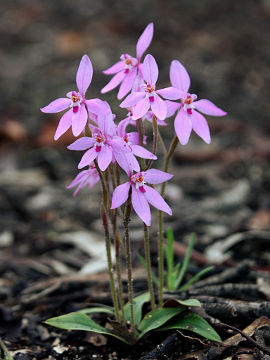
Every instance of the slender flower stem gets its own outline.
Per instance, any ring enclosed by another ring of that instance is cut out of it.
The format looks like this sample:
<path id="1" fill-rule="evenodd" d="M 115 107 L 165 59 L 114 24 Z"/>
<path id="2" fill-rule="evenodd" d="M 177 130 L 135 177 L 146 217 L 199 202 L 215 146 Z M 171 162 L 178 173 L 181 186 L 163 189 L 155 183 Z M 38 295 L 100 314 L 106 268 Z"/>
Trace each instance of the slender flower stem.
<path id="1" fill-rule="evenodd" d="M 115 163 L 115 167 L 116 177 L 116 181 L 118 187 L 120 184 L 120 172 L 119 167 L 117 163 Z"/>
<path id="2" fill-rule="evenodd" d="M 135 331 L 134 311 L 133 298 L 133 286 L 132 271 L 131 252 L 130 248 L 129 229 L 129 223 L 131 211 L 131 190 L 130 190 L 128 199 L 126 204 L 124 218 L 125 237 L 126 251 L 126 258 L 128 273 L 128 288 L 129 298 L 130 312 L 131 328 L 134 333 Z"/>
<path id="3" fill-rule="evenodd" d="M 94 161 L 95 167 L 99 175 L 100 181 L 101 181 L 102 189 L 103 200 L 104 204 L 107 204 L 107 191 L 105 182 L 101 171 L 99 167 L 96 158 Z"/>
<path id="4" fill-rule="evenodd" d="M 138 133 L 139 133 L 139 141 L 141 146 L 143 146 L 144 134 L 144 128 L 142 119 L 141 118 L 136 121 Z"/>
<path id="5" fill-rule="evenodd" d="M 120 245 L 119 247 L 120 243 L 123 248 L 125 246 L 124 245 L 120 234 L 117 228 L 118 209 L 114 209 L 116 210 L 112 210 L 113 216 L 113 230 L 114 234 L 115 254 L 116 267 L 119 299 L 120 306 L 121 312 L 121 317 L 124 323 L 125 323 L 124 301 L 123 296 L 122 276 L 121 276 Z M 114 190 L 116 187 L 116 182 L 113 165 L 111 164 L 109 167 L 110 174 L 113 188 Z"/>
<path id="6" fill-rule="evenodd" d="M 158 128 L 156 116 L 154 115 L 152 119 L 153 135 L 153 150 L 152 152 L 155 156 L 157 152 L 158 136 Z M 153 159 L 151 159 L 148 163 L 148 164 L 145 169 L 146 170 L 147 170 L 151 167 L 153 163 Z"/>
<path id="7" fill-rule="evenodd" d="M 178 137 L 175 135 L 171 143 L 167 154 L 165 158 L 164 166 L 163 171 L 166 172 L 168 171 L 170 161 L 173 154 L 179 142 Z M 166 182 L 163 182 L 161 188 L 161 196 L 165 196 L 164 195 L 166 184 Z"/>
<path id="8" fill-rule="evenodd" d="M 159 264 L 158 262 L 159 272 L 159 307 L 161 308 L 163 304 L 163 297 L 164 277 L 164 259 L 163 240 L 163 213 L 160 211 L 158 211 L 158 215 L 159 233 L 159 237 L 158 254 Z"/>
<path id="9" fill-rule="evenodd" d="M 109 170 L 110 174 L 113 187 L 114 190 L 116 187 L 115 175 L 114 173 L 113 164 L 110 164 L 109 166 Z"/>
<path id="10" fill-rule="evenodd" d="M 168 156 L 167 155 L 167 150 L 164 142 L 159 130 L 159 128 L 157 128 L 158 134 L 159 143 L 160 143 L 162 148 L 164 157 Z"/>
<path id="11" fill-rule="evenodd" d="M 115 313 L 116 319 L 119 323 L 120 321 L 119 306 L 118 304 L 117 295 L 115 287 L 113 271 L 112 263 L 111 250 L 111 244 L 110 240 L 108 222 L 107 215 L 104 204 L 103 202 L 101 205 L 101 215 L 105 232 L 105 236 L 106 250 L 108 267 L 110 282 L 112 296 Z"/>
<path id="12" fill-rule="evenodd" d="M 124 301 L 123 296 L 123 290 L 121 272 L 120 252 L 120 246 L 119 239 L 117 231 L 117 210 L 115 210 L 113 216 L 113 230 L 114 234 L 115 254 L 116 266 L 117 278 L 118 288 L 119 300 L 121 312 L 121 317 L 123 322 L 125 323 Z"/>
<path id="13" fill-rule="evenodd" d="M 159 253 L 159 306 L 161 309 L 163 302 L 163 298 L 164 276 L 164 259 L 163 238 L 163 213 L 160 211 L 158 211 L 159 236 L 158 255 Z M 170 160 L 178 143 L 179 139 L 175 135 L 171 143 L 168 151 L 164 160 L 164 172 L 167 172 L 168 170 Z M 165 190 L 166 182 L 163 182 L 161 188 L 161 196 L 164 196 Z"/>
<path id="14" fill-rule="evenodd" d="M 148 228 L 144 223 L 144 236 L 145 254 L 145 258 L 147 266 L 148 287 L 149 288 L 152 311 L 153 310 L 155 309 L 155 299 L 154 295 L 152 279 L 151 266 L 150 250 L 149 241 L 149 233 Z"/>
<path id="15" fill-rule="evenodd" d="M 115 287 L 114 277 L 113 272 L 111 252 L 111 245 L 109 231 L 108 221 L 107 200 L 108 196 L 107 195 L 107 189 L 106 184 L 104 180 L 103 175 L 100 169 L 96 160 L 94 160 L 95 166 L 98 172 L 100 179 L 102 187 L 102 194 L 101 215 L 104 229 L 105 233 L 105 237 L 106 251 L 108 268 L 110 283 L 111 290 L 114 308 L 115 312 L 116 320 L 120 323 L 119 304 L 118 306 L 117 293 Z"/>

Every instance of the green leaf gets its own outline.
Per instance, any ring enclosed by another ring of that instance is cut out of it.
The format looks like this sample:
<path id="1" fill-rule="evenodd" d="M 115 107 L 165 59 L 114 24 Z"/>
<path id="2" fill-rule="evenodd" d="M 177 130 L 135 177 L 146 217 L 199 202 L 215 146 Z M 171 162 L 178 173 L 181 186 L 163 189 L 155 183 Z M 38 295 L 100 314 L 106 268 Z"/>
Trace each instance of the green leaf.
<path id="1" fill-rule="evenodd" d="M 172 275 L 171 282 L 171 288 L 167 290 L 177 290 L 176 283 L 176 281 L 179 275 L 179 271 L 180 269 L 181 263 L 177 263 L 174 268 Z"/>
<path id="2" fill-rule="evenodd" d="M 179 290 L 181 291 L 185 291 L 188 288 L 194 283 L 202 276 L 213 269 L 215 268 L 212 266 L 210 266 L 202 270 L 191 278 L 190 280 L 181 287 L 180 288 Z"/>
<path id="3" fill-rule="evenodd" d="M 207 339 L 218 342 L 221 342 L 221 338 L 208 322 L 204 319 L 198 315 L 190 312 L 180 315 L 176 316 L 165 324 L 162 328 L 158 329 L 158 331 L 164 331 L 174 329 L 182 329 L 191 331 L 196 333 L 202 336 Z"/>
<path id="4" fill-rule="evenodd" d="M 160 327 L 173 317 L 179 314 L 185 310 L 185 307 L 181 306 L 177 306 L 179 307 L 175 307 L 156 309 L 146 314 L 145 316 L 139 325 L 138 328 L 141 332 L 139 336 L 140 339 L 145 334 L 150 331 Z"/>
<path id="5" fill-rule="evenodd" d="M 186 272 L 190 257 L 194 246 L 195 239 L 195 235 L 194 232 L 191 236 L 188 246 L 186 254 L 183 262 L 178 279 L 176 281 L 175 286 L 177 289 L 180 285 Z"/>
<path id="6" fill-rule="evenodd" d="M 167 233 L 167 237 L 168 245 L 164 248 L 165 252 L 167 265 L 167 288 L 170 290 L 172 290 L 173 273 L 174 261 L 173 242 L 174 240 L 173 232 L 171 228 L 168 228 Z"/>
<path id="7" fill-rule="evenodd" d="M 150 297 L 149 293 L 144 293 L 134 298 L 133 301 L 134 318 L 135 324 L 137 324 L 141 321 L 142 315 L 142 308 L 145 303 L 149 301 L 150 301 Z M 130 321 L 130 309 L 129 302 L 124 306 L 125 317 L 127 321 Z"/>
<path id="8" fill-rule="evenodd" d="M 200 301 L 196 299 L 179 300 L 177 299 L 169 299 L 163 304 L 163 308 L 170 307 L 178 307 L 179 305 L 189 307 L 200 307 L 201 305 Z"/>
<path id="9" fill-rule="evenodd" d="M 78 330 L 89 331 L 93 332 L 112 336 L 128 344 L 128 341 L 121 337 L 115 334 L 109 330 L 99 325 L 90 318 L 85 314 L 79 311 L 80 312 L 74 312 L 64 315 L 52 318 L 45 321 L 46 324 L 62 329 L 69 330 Z"/>
<path id="10" fill-rule="evenodd" d="M 86 308 L 79 311 L 81 313 L 87 314 L 100 313 L 105 313 L 109 314 L 114 315 L 114 309 L 112 307 L 106 306 L 101 306 L 103 307 L 98 307 Z"/>

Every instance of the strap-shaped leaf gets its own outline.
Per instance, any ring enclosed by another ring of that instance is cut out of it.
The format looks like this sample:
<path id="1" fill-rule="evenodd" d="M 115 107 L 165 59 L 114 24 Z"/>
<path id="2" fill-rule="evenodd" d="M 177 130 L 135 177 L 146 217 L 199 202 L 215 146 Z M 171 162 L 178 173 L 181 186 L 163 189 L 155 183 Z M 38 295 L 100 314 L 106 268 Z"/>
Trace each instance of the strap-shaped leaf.
<path id="1" fill-rule="evenodd" d="M 159 328 L 169 320 L 175 316 L 179 314 L 185 310 L 185 306 L 179 306 L 177 307 L 172 307 L 166 308 L 156 309 L 146 314 L 145 316 L 139 325 L 138 328 L 141 332 L 139 336 L 140 339 L 145 334 L 150 331 Z"/>
<path id="2" fill-rule="evenodd" d="M 196 299 L 179 300 L 177 299 L 169 299 L 163 304 L 163 308 L 168 307 L 176 307 L 180 306 L 193 307 L 200 307 L 201 305 L 200 301 Z"/>
<path id="3" fill-rule="evenodd" d="M 86 314 L 101 313 L 105 313 L 109 314 L 114 315 L 114 309 L 112 307 L 106 306 L 101 306 L 103 307 L 98 307 L 86 308 L 79 311 L 80 312 Z"/>
<path id="4" fill-rule="evenodd" d="M 182 315 L 181 314 L 176 316 L 165 324 L 164 326 L 158 329 L 158 331 L 164 331 L 174 329 L 183 329 L 191 331 L 196 333 L 202 336 L 207 339 L 218 342 L 221 342 L 221 338 L 208 322 L 204 319 L 198 315 L 190 312 L 189 312 Z"/>
<path id="5" fill-rule="evenodd" d="M 133 301 L 134 318 L 135 324 L 137 324 L 141 321 L 142 315 L 142 308 L 144 304 L 150 300 L 150 296 L 149 293 L 144 293 L 134 298 Z M 128 321 L 130 321 L 130 309 L 129 302 L 125 305 L 124 309 L 125 315 L 125 319 Z"/>
<path id="6" fill-rule="evenodd" d="M 113 333 L 109 330 L 99 325 L 90 318 L 85 314 L 81 312 L 73 312 L 68 314 L 57 317 L 51 318 L 45 321 L 46 324 L 62 329 L 71 330 L 78 330 L 89 331 L 93 332 L 112 336 L 126 343 L 129 343 L 125 339 Z"/>

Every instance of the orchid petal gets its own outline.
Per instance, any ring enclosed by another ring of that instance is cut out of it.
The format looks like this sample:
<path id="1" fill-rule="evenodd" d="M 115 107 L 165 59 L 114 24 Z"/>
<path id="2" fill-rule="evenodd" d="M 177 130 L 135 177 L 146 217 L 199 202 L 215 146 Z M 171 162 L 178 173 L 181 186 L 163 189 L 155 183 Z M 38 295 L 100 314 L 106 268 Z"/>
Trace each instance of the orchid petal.
<path id="1" fill-rule="evenodd" d="M 150 169 L 144 172 L 143 173 L 143 177 L 145 181 L 146 182 L 152 184 L 159 184 L 167 181 L 171 179 L 174 175 L 167 173 L 157 169 Z"/>
<path id="2" fill-rule="evenodd" d="M 102 95 L 103 94 L 110 91 L 115 88 L 119 85 L 126 75 L 124 71 L 121 71 L 117 73 L 101 91 Z"/>
<path id="3" fill-rule="evenodd" d="M 136 120 L 142 117 L 146 114 L 149 109 L 150 105 L 149 101 L 147 97 L 145 97 L 137 103 L 134 108 L 132 119 L 135 120 Z"/>
<path id="4" fill-rule="evenodd" d="M 125 63 L 122 61 L 120 61 L 116 63 L 109 68 L 103 71 L 103 73 L 107 75 L 111 75 L 119 72 L 120 71 L 124 70 L 125 68 Z"/>
<path id="5" fill-rule="evenodd" d="M 172 215 L 172 211 L 171 209 L 159 193 L 154 189 L 146 185 L 144 185 L 144 189 L 146 190 L 144 194 L 145 197 L 150 204 L 159 210 L 163 211 L 169 214 L 170 215 Z"/>
<path id="6" fill-rule="evenodd" d="M 81 134 L 81 133 L 84 129 L 86 125 L 88 117 L 88 115 L 84 104 L 82 104 L 77 112 L 78 113 L 73 113 L 72 120 L 72 131 L 74 136 L 77 136 Z"/>
<path id="7" fill-rule="evenodd" d="M 114 139 L 114 140 L 110 142 L 110 144 L 113 150 L 113 154 L 115 158 L 116 161 L 123 170 L 129 175 L 133 170 L 137 171 L 141 170 L 138 162 L 133 154 L 130 149 L 127 149 L 123 140 L 119 138 L 120 139 Z"/>
<path id="8" fill-rule="evenodd" d="M 85 171 L 81 171 L 75 178 L 70 185 L 65 188 L 69 189 L 73 187 L 77 186 L 76 190 L 73 193 L 73 197 L 76 197 L 79 191 L 87 184 L 87 180 L 89 176 L 89 170 L 83 170 Z"/>
<path id="9" fill-rule="evenodd" d="M 113 114 L 106 115 L 100 114 L 98 117 L 97 122 L 100 129 L 105 136 L 110 135 L 108 136 L 112 136 L 116 135 L 116 126 L 114 122 L 114 118 Z"/>
<path id="10" fill-rule="evenodd" d="M 54 140 L 58 140 L 60 137 L 61 136 L 70 128 L 72 119 L 73 112 L 71 108 L 70 110 L 65 113 L 61 118 L 60 120 L 54 136 Z"/>
<path id="11" fill-rule="evenodd" d="M 114 209 L 119 207 L 124 203 L 127 201 L 129 193 L 130 185 L 129 181 L 125 183 L 120 185 L 116 187 L 114 191 L 112 196 L 112 200 L 111 209 Z"/>
<path id="12" fill-rule="evenodd" d="M 112 151 L 109 146 L 105 144 L 102 148 L 99 154 L 98 155 L 98 159 L 97 157 L 99 167 L 101 171 L 105 171 L 111 162 L 112 160 Z"/>
<path id="13" fill-rule="evenodd" d="M 129 165 L 129 167 L 128 171 L 126 171 L 128 175 L 130 173 L 129 169 L 131 169 L 137 172 L 140 170 L 140 166 L 137 160 L 133 154 L 131 150 L 129 153 L 128 151 L 125 155 L 127 159 L 127 161 Z M 119 157 L 117 162 L 119 163 Z M 122 168 L 125 170 L 123 167 Z"/>
<path id="14" fill-rule="evenodd" d="M 171 101 L 167 100 L 169 101 L 166 101 L 167 109 L 167 113 L 166 117 L 168 118 L 174 115 L 175 112 L 180 108 L 181 104 L 176 102 Z"/>
<path id="15" fill-rule="evenodd" d="M 185 94 L 185 93 L 178 89 L 173 87 L 166 87 L 168 88 L 161 89 L 156 91 L 156 93 L 157 93 L 166 99 L 171 100 L 177 100 L 184 96 Z"/>
<path id="16" fill-rule="evenodd" d="M 129 125 L 130 121 L 129 117 L 127 118 L 126 118 L 120 121 L 117 127 L 118 134 L 121 138 L 122 137 L 126 134 L 126 127 Z"/>
<path id="17" fill-rule="evenodd" d="M 86 137 L 81 137 L 75 141 L 67 147 L 70 150 L 74 150 L 79 151 L 86 150 L 93 146 L 95 144 L 95 140 L 94 138 Z"/>
<path id="18" fill-rule="evenodd" d="M 156 95 L 153 102 L 151 102 L 151 108 L 155 116 L 161 120 L 163 120 L 166 118 L 167 110 L 167 106 L 165 101 L 161 99 L 158 95 Z"/>
<path id="19" fill-rule="evenodd" d="M 178 113 L 175 119 L 174 124 L 175 130 L 179 140 L 182 145 L 186 145 L 188 142 L 192 128 L 192 124 L 191 120 L 190 115 L 188 115 L 186 111 L 182 108 Z"/>
<path id="20" fill-rule="evenodd" d="M 80 172 L 77 175 L 69 185 L 65 187 L 68 189 L 72 188 L 78 184 L 89 171 L 90 170 L 84 170 Z"/>
<path id="21" fill-rule="evenodd" d="M 117 99 L 119 100 L 121 99 L 131 90 L 137 74 L 137 69 L 135 68 L 128 72 L 123 80 L 118 92 Z"/>
<path id="22" fill-rule="evenodd" d="M 139 102 L 139 101 L 145 97 L 145 93 L 143 92 L 134 92 L 130 94 L 129 94 L 125 100 L 119 105 L 122 108 L 127 108 L 133 106 Z"/>
<path id="23" fill-rule="evenodd" d="M 132 186 L 132 194 L 131 199 L 133 208 L 135 212 L 147 226 L 151 226 L 151 214 L 149 205 L 143 193 L 138 190 L 133 184 Z"/>
<path id="24" fill-rule="evenodd" d="M 133 154 L 141 158 L 148 159 L 156 160 L 157 159 L 156 155 L 155 155 L 141 146 L 139 145 L 130 145 L 130 146 L 132 150 Z"/>
<path id="25" fill-rule="evenodd" d="M 82 182 L 81 182 L 74 192 L 72 196 L 75 197 L 76 197 L 79 191 L 86 185 L 85 181 L 84 181 Z"/>
<path id="26" fill-rule="evenodd" d="M 91 82 L 93 74 L 93 69 L 92 64 L 88 56 L 84 55 L 81 60 L 76 76 L 76 81 L 78 89 L 80 93 L 80 94 L 85 95 L 86 92 Z"/>
<path id="27" fill-rule="evenodd" d="M 102 114 L 107 112 L 107 107 L 106 102 L 103 101 L 97 98 L 89 100 L 87 100 L 85 102 L 89 112 L 98 115 L 102 113 Z"/>
<path id="28" fill-rule="evenodd" d="M 184 66 L 177 60 L 173 60 L 171 64 L 170 71 L 170 77 L 171 83 L 173 87 L 177 88 L 185 93 L 187 93 L 189 89 L 190 85 L 190 78 L 188 73 Z"/>
<path id="29" fill-rule="evenodd" d="M 95 148 L 91 148 L 83 155 L 79 164 L 78 167 L 80 169 L 90 164 L 91 164 L 92 161 L 94 161 L 98 154 L 98 153 Z"/>
<path id="30" fill-rule="evenodd" d="M 151 24 L 148 24 L 144 31 L 138 40 L 136 47 L 136 50 L 137 58 L 140 59 L 149 46 L 152 40 L 153 36 L 153 32 L 154 28 L 153 23 L 149 23 Z"/>
<path id="31" fill-rule="evenodd" d="M 42 108 L 40 108 L 41 111 L 45 113 L 55 113 L 60 112 L 68 108 L 71 104 L 71 100 L 67 98 L 58 98 L 46 106 Z"/>
<path id="32" fill-rule="evenodd" d="M 222 110 L 223 109 L 218 108 L 215 104 L 210 101 L 206 99 L 202 99 L 198 101 L 195 101 L 192 103 L 196 109 L 203 113 L 207 115 L 218 116 L 225 116 L 227 113 Z"/>
<path id="33" fill-rule="evenodd" d="M 152 55 L 148 54 L 145 58 L 143 64 L 143 77 L 147 84 L 151 85 L 155 85 L 157 81 L 158 77 L 158 72 L 159 74 L 158 67 L 156 61 Z"/>
<path id="34" fill-rule="evenodd" d="M 209 128 L 206 120 L 204 116 L 196 111 L 194 109 L 191 116 L 190 114 L 192 121 L 192 126 L 194 131 L 208 144 L 210 144 L 211 140 L 211 138 Z"/>
<path id="35" fill-rule="evenodd" d="M 132 92 L 136 92 L 141 91 L 142 85 L 146 84 L 145 83 L 143 79 L 142 72 L 142 68 L 143 64 L 139 64 L 137 68 L 138 70 L 137 77 L 135 79 L 134 84 L 133 82 Z"/>
<path id="36" fill-rule="evenodd" d="M 131 144 L 134 145 L 139 145 L 140 141 L 139 134 L 138 132 L 131 132 L 127 134 L 128 139 Z"/>

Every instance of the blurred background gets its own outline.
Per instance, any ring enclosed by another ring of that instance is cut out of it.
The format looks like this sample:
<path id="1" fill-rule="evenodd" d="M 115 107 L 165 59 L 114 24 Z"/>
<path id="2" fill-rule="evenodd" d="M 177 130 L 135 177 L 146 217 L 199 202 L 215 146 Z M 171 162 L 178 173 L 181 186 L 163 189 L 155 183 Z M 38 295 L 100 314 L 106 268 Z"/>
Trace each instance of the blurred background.
<path id="1" fill-rule="evenodd" d="M 81 154 L 70 152 L 65 147 L 74 140 L 69 132 L 56 142 L 52 139 L 61 115 L 40 113 L 40 107 L 76 88 L 75 78 L 78 65 L 83 54 L 88 54 L 94 66 L 94 77 L 87 94 L 88 98 L 99 97 L 110 102 L 121 120 L 126 113 L 118 109 L 115 91 L 101 96 L 100 89 L 111 79 L 101 72 L 117 61 L 122 53 L 134 55 L 137 39 L 149 22 L 155 22 L 154 38 L 148 51 L 157 59 L 160 72 L 158 87 L 169 86 L 169 65 L 174 58 L 180 60 L 190 73 L 192 83 L 191 90 L 202 98 L 210 99 L 229 114 L 223 118 L 208 118 L 213 140 L 210 147 L 193 134 L 188 145 L 177 149 L 171 170 L 176 176 L 168 187 L 167 199 L 173 209 L 173 217 L 166 219 L 175 230 L 178 241 L 184 241 L 192 231 L 199 237 L 196 247 L 209 261 L 236 260 L 251 256 L 262 266 L 270 266 L 270 254 L 262 250 L 269 244 L 270 204 L 269 188 L 270 178 L 269 160 L 270 156 L 269 124 L 270 56 L 269 36 L 270 24 L 270 0 L 238 0 L 234 1 L 214 0 L 135 0 L 76 0 L 16 0 L 0 1 L 0 93 L 0 243 L 2 264 L 7 265 L 11 258 L 39 255 L 42 263 L 46 265 L 54 275 L 79 270 L 87 263 L 92 250 L 87 247 L 71 244 L 79 237 L 82 244 L 87 243 L 90 235 L 102 239 L 102 232 L 99 220 L 99 199 L 98 186 L 90 191 L 86 188 L 73 200 L 71 191 L 65 188 L 77 173 L 76 167 Z M 233 233 L 248 234 L 248 241 L 244 236 L 237 241 L 213 252 L 213 246 L 220 240 L 223 244 Z M 141 244 L 141 225 L 136 217 L 131 225 L 133 241 Z M 168 141 L 173 135 L 173 119 L 168 119 L 168 127 L 161 130 Z M 52 258 L 62 264 L 62 268 L 48 261 Z M 41 276 L 32 271 L 29 277 Z M 46 270 L 38 270 L 46 277 Z M 65 250 L 65 260 L 63 266 L 63 250 Z"/>

